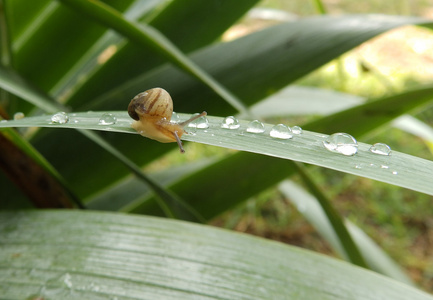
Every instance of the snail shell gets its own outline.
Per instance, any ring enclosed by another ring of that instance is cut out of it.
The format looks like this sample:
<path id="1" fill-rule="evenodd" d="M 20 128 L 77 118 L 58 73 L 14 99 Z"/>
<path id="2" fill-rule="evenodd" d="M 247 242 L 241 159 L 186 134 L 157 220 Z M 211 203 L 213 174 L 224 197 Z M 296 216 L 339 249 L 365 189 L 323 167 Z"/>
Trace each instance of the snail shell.
<path id="1" fill-rule="evenodd" d="M 184 126 L 198 118 L 206 115 L 206 112 L 202 112 L 199 116 L 195 116 L 184 122 L 178 124 L 170 122 L 173 111 L 173 103 L 171 97 L 167 91 L 161 88 L 154 88 L 139 94 L 132 99 L 128 107 L 128 113 L 131 118 L 135 120 L 130 126 L 143 136 L 165 143 L 173 142 L 177 142 L 182 153 L 184 152 L 180 138 L 185 133 Z"/>

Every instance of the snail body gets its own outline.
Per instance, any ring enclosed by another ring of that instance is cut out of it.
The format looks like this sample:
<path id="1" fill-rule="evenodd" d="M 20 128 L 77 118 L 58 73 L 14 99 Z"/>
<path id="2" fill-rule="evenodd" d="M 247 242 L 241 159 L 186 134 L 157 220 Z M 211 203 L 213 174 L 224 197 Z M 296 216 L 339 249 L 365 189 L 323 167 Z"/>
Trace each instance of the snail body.
<path id="1" fill-rule="evenodd" d="M 178 143 L 181 153 L 185 153 L 180 138 L 185 132 L 184 128 L 186 125 L 200 117 L 204 116 L 208 113 L 204 112 L 196 116 L 192 117 L 188 120 L 181 123 L 174 123 L 170 122 L 173 111 L 173 103 L 171 97 L 168 92 L 161 88 L 154 88 L 139 94 L 132 99 L 128 107 L 128 113 L 131 118 L 135 120 L 130 126 L 143 136 L 163 143 L 176 142 Z"/>

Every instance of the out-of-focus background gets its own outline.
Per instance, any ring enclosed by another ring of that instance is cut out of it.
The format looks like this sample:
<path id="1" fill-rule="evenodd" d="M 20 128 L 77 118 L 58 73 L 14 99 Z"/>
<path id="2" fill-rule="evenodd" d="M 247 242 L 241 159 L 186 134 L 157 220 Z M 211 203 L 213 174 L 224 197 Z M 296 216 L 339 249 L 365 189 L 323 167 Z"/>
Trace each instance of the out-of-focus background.
<path id="1" fill-rule="evenodd" d="M 330 197 L 335 200 L 333 203 L 342 216 L 354 221 L 407 270 L 411 277 L 429 292 L 433 292 L 433 210 L 430 196 L 378 182 L 321 168 L 314 168 L 314 174 Z M 370 98 L 374 98 L 401 91 L 422 84 L 433 84 L 433 36 L 431 30 L 420 27 L 406 26 L 385 33 L 359 46 L 335 61 L 325 66 L 300 80 L 296 84 L 321 87 Z M 278 191 L 270 190 L 248 201 L 247 203 L 213 221 L 216 225 L 269 238 L 332 255 L 332 250 L 290 202 Z M 311 1 L 266 0 L 250 12 L 246 18 L 226 32 L 224 36 L 225 40 L 231 40 L 282 21 L 317 15 L 318 11 Z M 433 0 L 392 0 L 388 1 L 372 0 L 359 1 L 355 0 L 323 0 L 326 13 L 331 15 L 369 13 L 420 16 L 433 19 Z M 396 129 L 389 129 L 385 132 L 378 133 L 373 139 L 389 141 L 391 148 L 432 160 L 432 148 L 420 139 Z M 430 111 L 421 113 L 422 120 L 433 126 L 433 115 Z M 287 120 L 295 123 L 299 120 Z"/>

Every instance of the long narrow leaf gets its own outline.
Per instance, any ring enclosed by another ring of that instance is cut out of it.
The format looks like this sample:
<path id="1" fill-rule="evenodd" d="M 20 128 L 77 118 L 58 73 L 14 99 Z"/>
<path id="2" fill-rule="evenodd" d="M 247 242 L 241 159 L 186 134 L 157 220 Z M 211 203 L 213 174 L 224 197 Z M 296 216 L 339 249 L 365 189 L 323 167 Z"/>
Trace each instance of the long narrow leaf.
<path id="1" fill-rule="evenodd" d="M 80 131 L 80 132 L 114 156 L 126 166 L 140 179 L 146 183 L 155 193 L 157 196 L 159 206 L 163 210 L 167 217 L 187 220 L 199 222 L 204 222 L 204 218 L 191 207 L 188 205 L 176 195 L 160 186 L 156 181 L 147 176 L 144 172 L 125 156 L 115 148 L 94 133 L 89 131 Z"/>
<path id="2" fill-rule="evenodd" d="M 41 93 L 37 92 L 34 87 L 30 86 L 26 81 L 13 71 L 5 68 L 0 65 L 0 88 L 1 88 L 15 95 L 24 99 L 47 112 L 54 112 L 60 110 L 62 110 L 62 106 L 49 100 L 46 96 Z"/>
<path id="3" fill-rule="evenodd" d="M 145 47 L 150 47 L 160 54 L 166 57 L 168 60 L 195 77 L 209 87 L 220 96 L 240 112 L 247 113 L 248 111 L 244 104 L 216 81 L 209 75 L 194 63 L 173 44 L 158 31 L 154 28 L 147 25 L 139 25 L 125 19 L 119 12 L 100 2 L 92 2 L 85 0 L 59 0 L 64 3 L 106 25 L 112 28 L 139 44 Z"/>
<path id="4" fill-rule="evenodd" d="M 296 164 L 298 175 L 299 173 L 303 181 L 308 188 L 315 196 L 322 209 L 325 214 L 327 219 L 331 225 L 333 230 L 338 237 L 341 244 L 344 249 L 347 256 L 352 263 L 362 267 L 368 268 L 364 258 L 360 252 L 357 246 L 354 242 L 345 225 L 343 221 L 339 215 L 335 210 L 329 200 L 326 196 L 319 188 L 312 179 L 305 167 L 301 164 L 298 163 Z"/>
<path id="5" fill-rule="evenodd" d="M 279 243 L 211 227 L 164 219 L 108 213 L 51 211 L 34 211 L 0 214 L 0 259 L 2 263 L 0 270 L 0 289 L 4 298 L 11 299 L 43 298 L 68 299 L 231 299 L 352 299 L 356 300 L 391 299 L 432 300 L 432 296 L 412 287 L 335 259 Z"/>
<path id="6" fill-rule="evenodd" d="M 209 128 L 205 129 L 199 129 L 192 135 L 183 135 L 184 140 L 196 142 L 250 152 L 312 164 L 389 183 L 414 190 L 433 195 L 433 162 L 395 151 L 387 156 L 375 154 L 369 151 L 371 145 L 359 142 L 358 153 L 354 156 L 347 156 L 326 150 L 323 144 L 328 135 L 307 131 L 288 139 L 273 138 L 269 134 L 272 129 L 273 124 L 266 124 L 264 133 L 258 134 L 246 132 L 249 121 L 240 120 L 240 129 L 233 130 L 221 128 L 222 118 L 208 116 Z M 136 133 L 130 126 L 132 121 L 126 112 L 89 112 L 85 113 L 76 113 L 71 116 L 67 124 L 53 124 L 50 116 L 32 117 L 0 123 L 0 127 L 29 127 L 33 126 L 59 128 L 91 129 L 115 132 Z M 104 113 L 110 113 L 117 118 L 117 123 L 109 125 L 102 125 L 98 122 Z M 188 115 L 178 114 L 184 119 L 188 118 Z"/>
<path id="7" fill-rule="evenodd" d="M 94 75 L 105 66 L 107 60 L 112 59 L 126 43 L 125 39 L 112 31 L 107 31 L 83 54 L 60 80 L 58 80 L 55 86 L 51 88 L 50 92 L 56 99 L 60 99 L 64 102 L 67 102 L 71 96 L 75 94 L 75 91 L 82 88 L 82 86 L 88 83 L 95 85 L 91 80 Z M 136 1 L 125 11 L 124 16 L 126 19 L 135 21 L 147 14 L 161 1 L 159 0 L 153 0 L 151 1 Z"/>
<path id="8" fill-rule="evenodd" d="M 227 0 L 177 0 L 171 1 L 161 9 L 158 7 L 156 17 L 154 12 L 150 17 L 140 18 L 139 23 L 144 22 L 155 28 L 163 34 L 183 52 L 188 53 L 217 41 L 225 31 L 252 7 L 256 4 L 259 0 L 239 0 L 235 1 Z M 149 49 L 136 46 L 134 42 L 126 41 L 115 46 L 117 50 L 109 60 L 101 66 L 99 71 L 88 78 L 76 93 L 68 94 L 68 104 L 74 107 L 95 99 L 113 87 L 129 81 L 133 78 L 164 63 L 165 59 L 161 58 Z"/>
<path id="9" fill-rule="evenodd" d="M 230 42 L 213 45 L 190 54 L 191 59 L 225 86 L 241 98 L 247 105 L 251 105 L 279 90 L 369 39 L 392 28 L 409 24 L 420 24 L 431 25 L 430 21 L 421 18 L 405 17 L 395 17 L 380 15 L 348 15 L 337 17 L 333 16 L 305 18 L 299 21 L 277 25 Z M 131 98 L 144 89 L 159 86 L 163 87 L 170 92 L 175 102 L 176 109 L 180 111 L 189 111 L 198 110 L 200 105 L 210 113 L 214 115 L 234 114 L 234 109 L 222 103 L 214 93 L 191 78 L 186 77 L 182 72 L 171 66 L 166 66 L 153 70 L 143 70 L 142 75 L 130 80 L 120 87 L 116 87 L 97 97 L 96 101 L 84 109 L 103 110 L 115 110 L 122 109 L 125 105 L 125 99 Z M 77 111 L 83 107 L 75 107 Z"/>
<path id="10" fill-rule="evenodd" d="M 360 136 L 389 122 L 393 119 L 422 105 L 428 103 L 433 99 L 433 87 L 429 86 L 413 90 L 407 91 L 399 94 L 384 98 L 378 101 L 373 101 L 324 117 L 305 126 L 306 129 L 330 133 L 344 129 L 346 131 L 356 136 Z"/>
<path id="11" fill-rule="evenodd" d="M 333 230 L 329 221 L 315 197 L 294 183 L 289 181 L 284 181 L 279 186 L 280 191 L 297 207 L 299 211 L 314 227 L 319 233 L 330 245 L 333 249 L 343 257 L 347 257 L 340 241 Z M 359 228 L 348 220 L 344 221 L 351 235 L 371 269 L 390 277 L 410 285 L 414 285 L 411 279 L 402 271 L 400 266 L 394 261 L 370 238 Z"/>

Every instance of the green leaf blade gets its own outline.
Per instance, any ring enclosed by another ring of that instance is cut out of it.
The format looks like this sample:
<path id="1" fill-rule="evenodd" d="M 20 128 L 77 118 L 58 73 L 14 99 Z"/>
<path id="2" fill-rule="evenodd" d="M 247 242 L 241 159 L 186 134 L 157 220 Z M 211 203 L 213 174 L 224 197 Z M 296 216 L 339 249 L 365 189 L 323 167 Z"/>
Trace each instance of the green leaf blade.
<path id="1" fill-rule="evenodd" d="M 168 39 L 156 29 L 146 24 L 137 24 L 127 20 L 117 11 L 109 6 L 99 2 L 89 2 L 85 0 L 60 0 L 65 4 L 87 15 L 103 24 L 112 28 L 136 43 L 145 47 L 149 47 L 166 58 L 172 63 L 196 78 L 207 86 L 240 112 L 247 113 L 248 111 L 243 103 L 224 87 L 192 61 Z"/>
<path id="2" fill-rule="evenodd" d="M 302 134 L 286 140 L 274 138 L 268 135 L 274 124 L 265 124 L 265 132 L 260 134 L 250 133 L 246 131 L 249 121 L 240 120 L 241 127 L 236 130 L 223 129 L 220 125 L 223 118 L 208 116 L 210 127 L 204 130 L 199 128 L 194 134 L 187 134 L 182 137 L 184 141 L 190 141 L 254 153 L 312 164 L 392 184 L 428 194 L 433 195 L 433 162 L 395 151 L 388 156 L 378 155 L 369 151 L 371 145 L 359 142 L 358 153 L 354 156 L 347 156 L 328 151 L 322 144 L 328 135 L 304 130 Z M 134 133 L 133 129 L 128 126 L 132 121 L 125 112 L 113 112 L 109 112 L 117 117 L 118 123 L 111 125 L 99 125 L 99 119 L 105 112 L 74 113 L 67 124 L 51 124 L 49 116 L 31 117 L 19 120 L 0 123 L 0 127 L 28 127 L 35 126 L 59 128 L 89 129 L 115 132 Z M 188 119 L 189 115 L 179 114 L 182 120 Z"/>
<path id="3" fill-rule="evenodd" d="M 328 257 L 278 243 L 210 227 L 163 219 L 109 213 L 62 211 L 37 211 L 32 212 L 2 213 L 0 220 L 0 257 L 3 262 L 0 272 L 0 287 L 5 298 L 22 298 L 38 296 L 53 297 L 52 293 L 63 299 L 106 299 L 111 296 L 123 299 L 187 298 L 214 299 L 265 299 L 282 298 L 305 299 L 397 299 L 428 300 L 433 298 L 426 293 L 376 274 Z"/>

